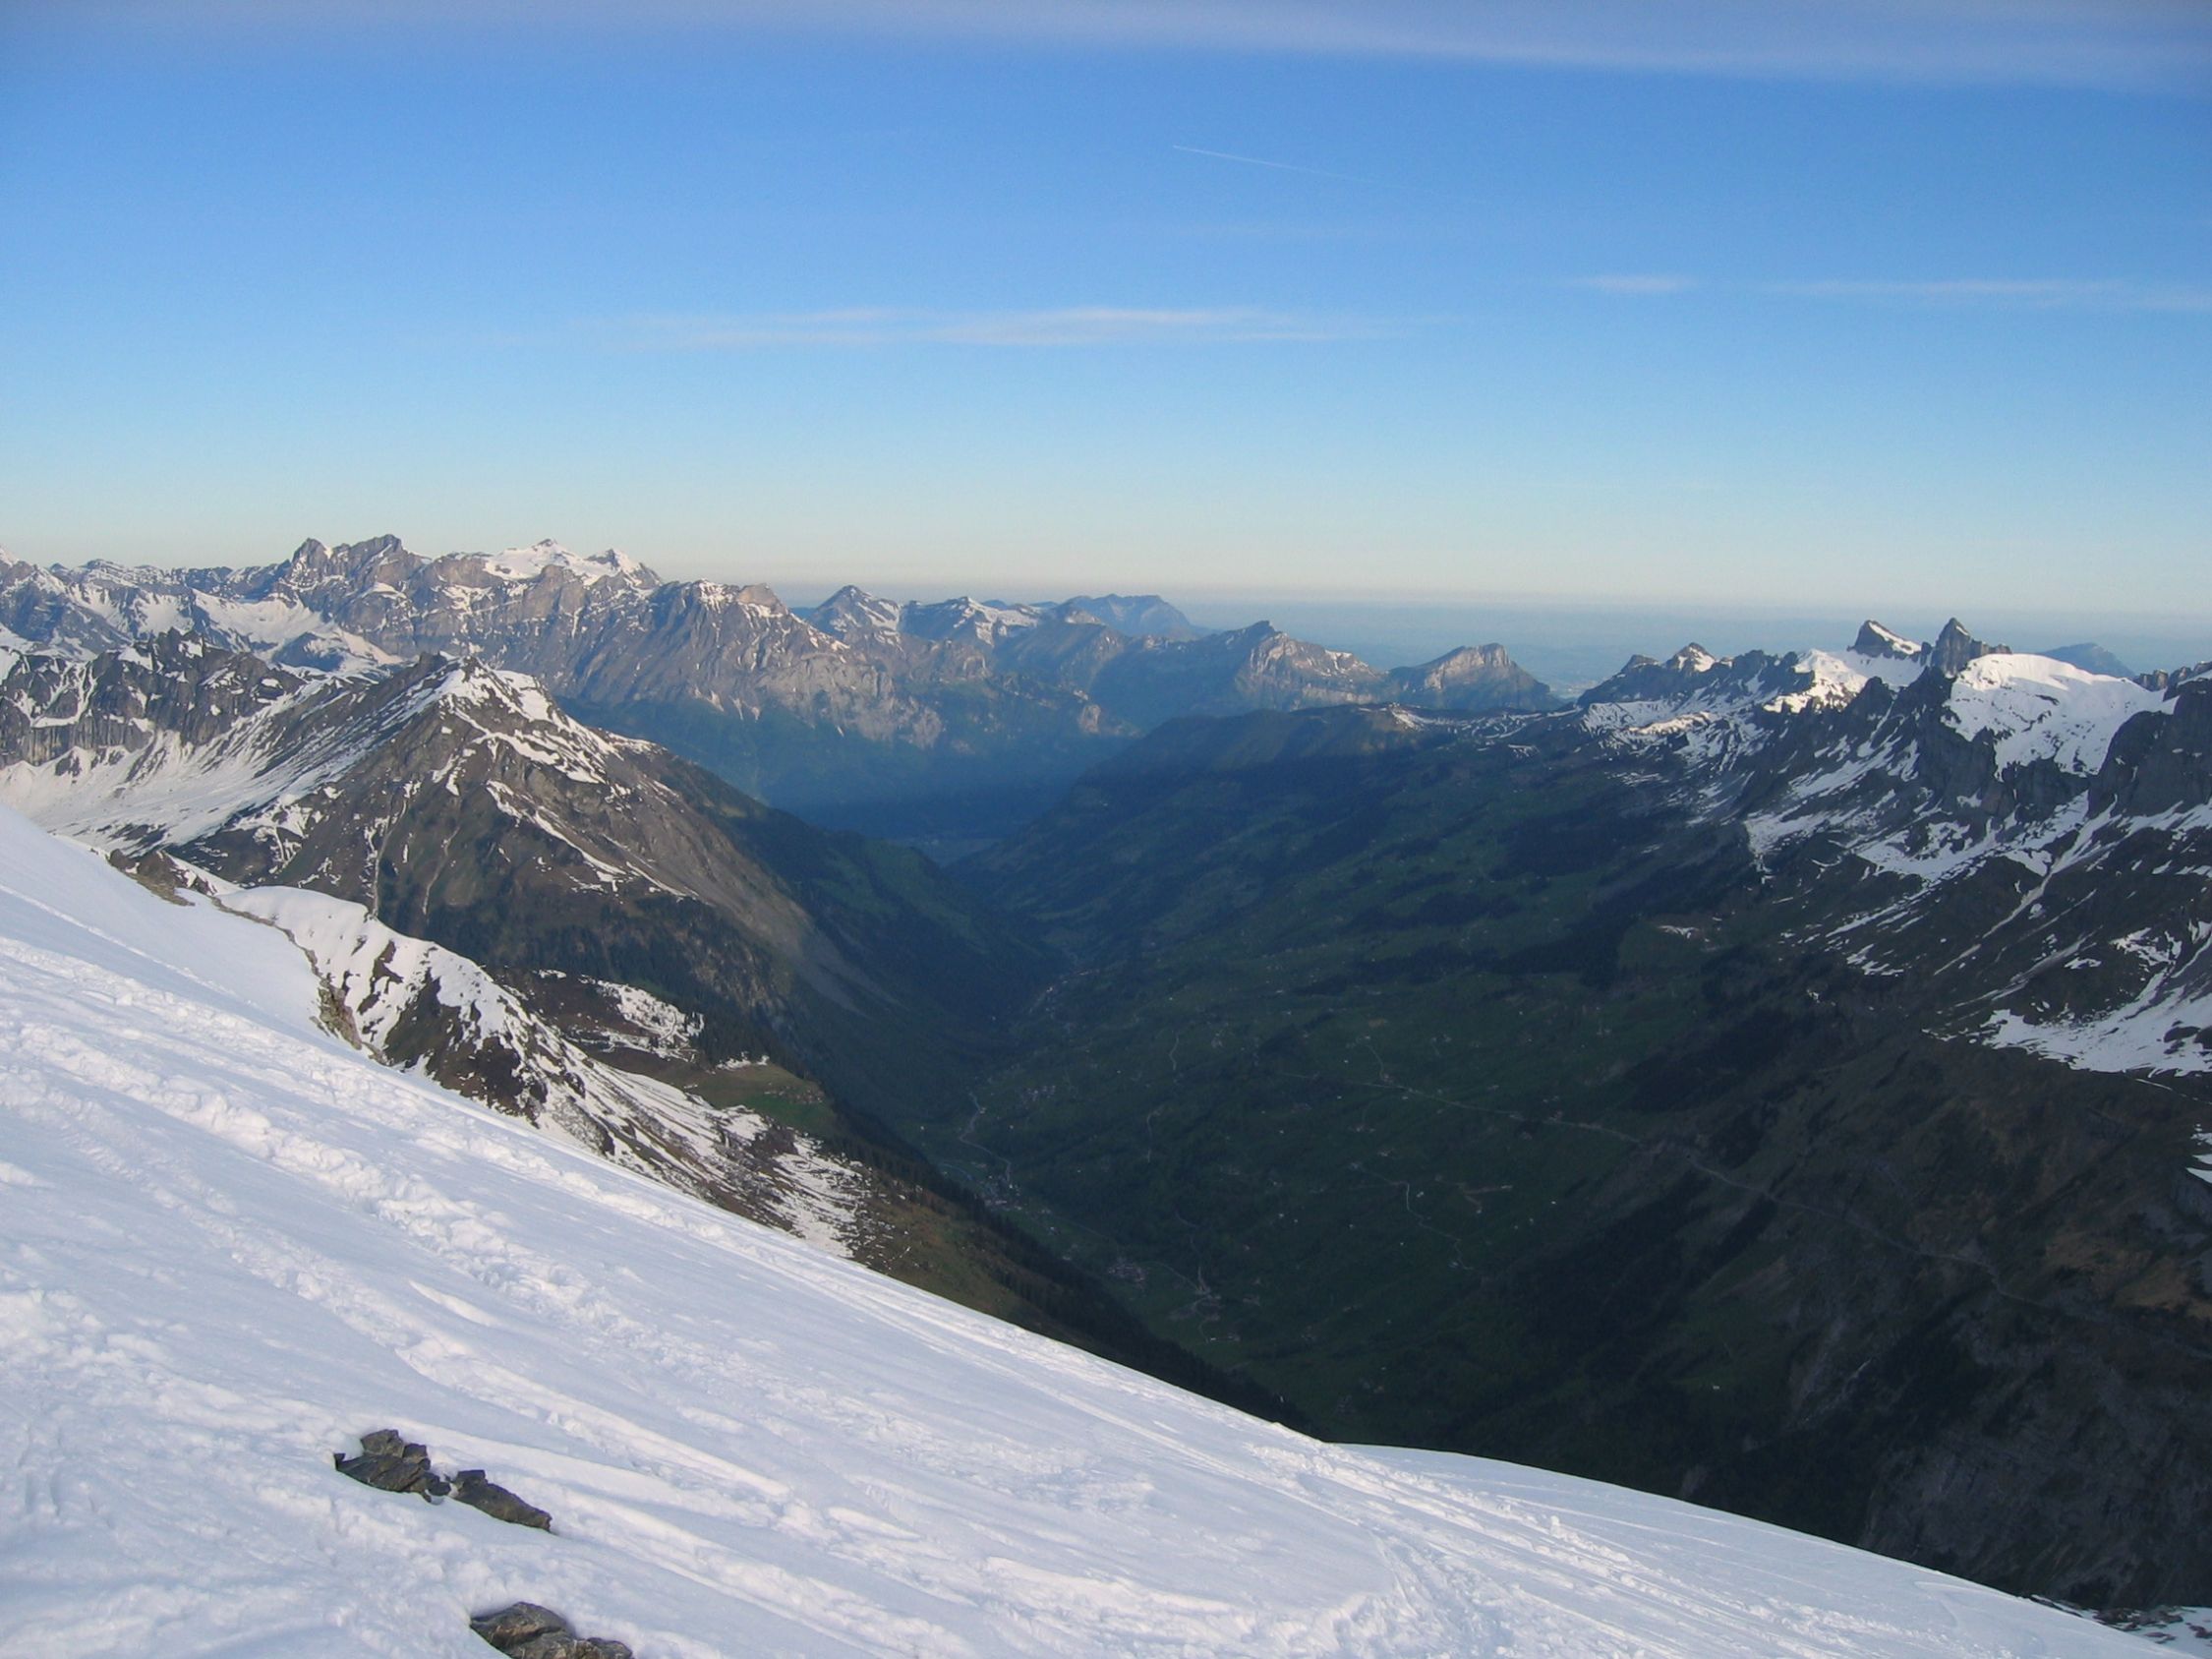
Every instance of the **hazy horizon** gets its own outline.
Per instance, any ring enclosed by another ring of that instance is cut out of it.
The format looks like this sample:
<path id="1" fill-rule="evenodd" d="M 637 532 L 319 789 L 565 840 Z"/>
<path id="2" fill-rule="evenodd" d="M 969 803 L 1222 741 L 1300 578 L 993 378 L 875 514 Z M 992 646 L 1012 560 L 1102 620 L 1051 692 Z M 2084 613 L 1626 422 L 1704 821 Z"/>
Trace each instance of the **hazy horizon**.
<path id="1" fill-rule="evenodd" d="M 2212 13 L 2138 0 L 1827 0 L 1624 5 L 955 0 L 27 0 L 0 10 L 0 543 L 36 560 L 265 561 L 307 525 L 412 525 L 436 548 L 502 546 L 508 525 L 558 525 L 572 546 L 631 546 L 669 575 L 848 576 L 884 588 L 1121 585 L 1540 592 L 1558 602 L 1659 593 L 1802 609 L 1859 591 L 1938 605 L 1975 592 L 2155 613 L 2198 589 L 2212 547 Z"/>
<path id="2" fill-rule="evenodd" d="M 2040 606 L 1958 593 L 1945 604 L 1907 597 L 1785 604 L 1676 594 L 1561 596 L 1477 590 L 1409 594 L 1349 587 L 1333 591 L 1261 585 L 1233 589 L 1168 581 L 1084 579 L 1082 571 L 1009 583 L 928 579 L 883 582 L 819 571 L 782 580 L 746 569 L 672 570 L 633 549 L 624 549 L 666 580 L 715 580 L 765 585 L 794 611 L 808 610 L 848 584 L 895 601 L 931 602 L 959 597 L 1014 603 L 1054 603 L 1080 595 L 1152 595 L 1166 599 L 1202 628 L 1239 628 L 1264 620 L 1295 636 L 1356 654 L 1379 669 L 1418 665 L 1464 645 L 1500 643 L 1522 667 L 1562 691 L 1576 691 L 1615 672 L 1631 655 L 1662 657 L 1693 641 L 1721 656 L 1748 650 L 1842 649 L 1869 619 L 1914 638 L 1931 639 L 1954 617 L 1985 639 L 2029 652 L 2094 642 L 2119 656 L 2135 674 L 2212 661 L 2212 614 Z M 114 564 L 175 569 L 206 564 L 247 566 L 276 563 L 300 544 L 293 540 L 280 552 L 203 559 L 110 557 Z M 530 544 L 511 540 L 470 549 L 432 549 L 400 538 L 417 555 L 498 552 Z M 88 563 L 32 558 L 26 550 L 0 547 L 0 554 L 44 565 Z M 601 549 L 562 542 L 580 554 Z"/>

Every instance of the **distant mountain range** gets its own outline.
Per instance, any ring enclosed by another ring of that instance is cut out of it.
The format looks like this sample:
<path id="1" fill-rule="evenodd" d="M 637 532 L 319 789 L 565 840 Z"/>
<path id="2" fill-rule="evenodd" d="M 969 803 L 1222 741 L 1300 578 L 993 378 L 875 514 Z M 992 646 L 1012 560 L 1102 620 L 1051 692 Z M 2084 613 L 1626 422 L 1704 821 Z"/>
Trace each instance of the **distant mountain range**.
<path id="1" fill-rule="evenodd" d="M 385 537 L 334 548 L 310 540 L 282 563 L 259 567 L 173 570 L 102 564 L 46 570 L 0 558 L 0 629 L 44 648 L 97 652 L 178 628 L 286 667 L 343 672 L 407 661 L 425 652 L 475 653 L 495 666 L 534 675 L 579 718 L 663 742 L 757 797 L 826 824 L 949 845 L 990 838 L 1042 809 L 1083 769 L 1169 718 L 1401 698 L 1457 710 L 1555 707 L 1556 699 L 1494 644 L 1454 652 L 1418 668 L 1385 672 L 1260 624 L 1205 634 L 1159 597 L 1103 596 L 1038 606 L 957 600 L 902 605 L 847 587 L 808 613 L 793 613 L 766 587 L 667 581 L 616 551 L 583 557 L 550 542 L 502 554 L 423 558 Z"/>
<path id="2" fill-rule="evenodd" d="M 2041 654 L 2096 674 L 2120 678 L 2134 678 L 2134 671 L 2113 652 L 2094 642 L 2081 642 L 2049 648 Z"/>

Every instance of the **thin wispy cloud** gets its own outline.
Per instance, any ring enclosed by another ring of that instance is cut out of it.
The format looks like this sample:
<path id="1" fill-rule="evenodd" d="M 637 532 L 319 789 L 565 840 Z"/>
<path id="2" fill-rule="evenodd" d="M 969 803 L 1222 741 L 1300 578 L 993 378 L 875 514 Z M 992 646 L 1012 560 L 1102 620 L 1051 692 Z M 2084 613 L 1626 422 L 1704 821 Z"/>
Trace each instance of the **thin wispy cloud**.
<path id="1" fill-rule="evenodd" d="M 954 37 L 1062 45 L 1405 57 L 1729 77 L 2130 87 L 2212 94 L 2212 9 L 2191 0 L 1675 0 L 1662 6 L 1651 0 L 10 0 L 11 17 L 73 25 L 93 22 L 134 29 L 388 27 L 406 29 L 709 29 L 890 38 Z"/>
<path id="2" fill-rule="evenodd" d="M 922 309 L 859 308 L 739 316 L 631 319 L 602 329 L 630 349 L 702 352 L 814 347 L 850 349 L 909 345 L 938 345 L 1018 348 L 1060 348 L 1172 344 L 1318 343 L 1384 338 L 1403 329 L 1373 320 L 1241 307 L 1178 308 L 1079 306 L 1029 310 L 966 312 Z"/>

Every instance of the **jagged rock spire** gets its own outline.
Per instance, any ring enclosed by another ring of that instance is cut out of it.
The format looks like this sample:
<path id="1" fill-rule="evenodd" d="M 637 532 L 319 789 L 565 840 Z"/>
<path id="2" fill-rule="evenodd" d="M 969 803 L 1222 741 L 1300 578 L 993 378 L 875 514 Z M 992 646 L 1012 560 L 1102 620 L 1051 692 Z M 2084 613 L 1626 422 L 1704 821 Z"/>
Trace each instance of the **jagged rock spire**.
<path id="1" fill-rule="evenodd" d="M 2008 649 L 2003 646 L 1987 643 L 1972 635 L 1958 619 L 1953 618 L 1948 622 L 1929 651 L 1929 661 L 1936 671 L 1947 676 L 1955 676 L 1976 658 Z"/>

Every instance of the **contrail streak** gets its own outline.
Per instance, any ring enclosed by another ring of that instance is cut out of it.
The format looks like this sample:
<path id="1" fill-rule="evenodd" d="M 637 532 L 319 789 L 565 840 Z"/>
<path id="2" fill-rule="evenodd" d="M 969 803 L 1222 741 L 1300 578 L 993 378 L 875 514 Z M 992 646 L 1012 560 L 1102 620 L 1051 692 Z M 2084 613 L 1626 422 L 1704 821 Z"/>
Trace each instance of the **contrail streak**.
<path id="1" fill-rule="evenodd" d="M 1384 181 L 1320 168 L 1181 145 L 1170 147 L 1180 152 L 1246 165 L 1292 172 L 1389 189 Z"/>

